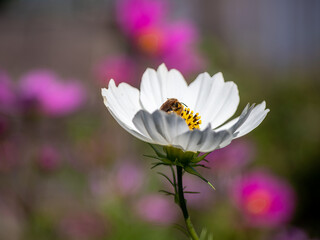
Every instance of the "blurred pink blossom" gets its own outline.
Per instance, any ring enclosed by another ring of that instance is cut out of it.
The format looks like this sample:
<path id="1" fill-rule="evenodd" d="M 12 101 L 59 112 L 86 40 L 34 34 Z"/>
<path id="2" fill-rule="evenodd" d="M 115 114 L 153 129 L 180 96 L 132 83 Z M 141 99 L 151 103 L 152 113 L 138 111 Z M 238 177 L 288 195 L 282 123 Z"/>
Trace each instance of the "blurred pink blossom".
<path id="1" fill-rule="evenodd" d="M 72 213 L 65 216 L 60 222 L 59 231 L 63 238 L 80 240 L 87 239 L 96 239 L 105 236 L 106 229 L 105 224 L 105 220 L 100 216 L 94 213 L 86 212 L 75 212 L 77 213 Z"/>
<path id="2" fill-rule="evenodd" d="M 206 64 L 205 59 L 200 54 L 197 49 L 198 32 L 194 25 L 187 21 L 178 21 L 180 22 L 164 23 L 161 25 L 150 26 L 147 28 L 140 29 L 134 36 L 134 41 L 141 52 L 155 58 L 155 60 L 159 63 L 165 62 L 168 67 L 177 69 L 184 74 L 190 74 L 202 70 Z"/>
<path id="3" fill-rule="evenodd" d="M 144 182 L 144 178 L 145 178 L 143 169 L 133 161 L 127 161 L 120 164 L 116 169 L 115 174 L 115 178 L 113 181 L 115 184 L 116 189 L 114 189 L 122 195 L 132 195 L 137 193 L 141 188 Z"/>
<path id="4" fill-rule="evenodd" d="M 185 20 L 179 20 L 179 21 L 167 23 L 164 27 L 164 32 L 166 33 L 164 51 L 170 53 L 177 51 L 177 49 L 183 49 L 193 47 L 198 43 L 199 37 L 198 28 L 197 30 L 196 26 L 189 21 Z M 164 55 L 166 54 L 165 52 Z"/>
<path id="5" fill-rule="evenodd" d="M 134 85 L 137 81 L 137 67 L 134 61 L 130 57 L 123 55 L 115 55 L 113 56 L 109 56 L 97 64 L 94 68 L 94 73 L 101 86 L 106 86 L 110 79 L 114 79 L 117 84 L 124 82 Z"/>
<path id="6" fill-rule="evenodd" d="M 244 215 L 247 221 L 251 226 L 258 227 L 274 227 L 287 222 L 291 219 L 294 210 L 295 202 L 295 195 L 290 185 L 268 173 L 260 171 L 256 171 L 247 174 L 236 180 L 233 185 L 231 191 L 231 197 L 236 205 Z"/>
<path id="7" fill-rule="evenodd" d="M 190 48 L 185 47 L 187 48 L 180 48 L 174 51 L 170 52 L 168 52 L 164 55 L 160 57 L 158 61 L 162 63 L 163 61 L 168 67 L 169 68 L 173 68 L 177 69 L 184 75 L 188 75 L 196 73 L 203 70 L 207 64 L 205 59 L 195 48 L 189 47 Z"/>
<path id="8" fill-rule="evenodd" d="M 53 146 L 49 145 L 44 145 L 40 150 L 38 158 L 38 163 L 41 169 L 48 171 L 52 171 L 57 169 L 59 167 L 60 163 L 59 155 L 57 151 Z"/>
<path id="9" fill-rule="evenodd" d="M 121 29 L 130 39 L 135 45 L 139 51 L 153 58 L 157 64 L 165 62 L 168 67 L 178 69 L 184 74 L 191 74 L 203 70 L 206 64 L 206 61 L 202 55 L 198 52 L 197 48 L 199 36 L 198 30 L 192 22 L 185 20 L 180 20 L 170 21 L 167 15 L 168 11 L 169 2 L 156 0 L 118 0 L 116 7 L 117 17 L 118 23 Z"/>
<path id="10" fill-rule="evenodd" d="M 47 70 L 36 70 L 30 72 L 23 76 L 20 82 L 20 91 L 21 96 L 24 101 L 29 102 L 35 103 L 40 109 L 44 113 L 50 116 L 60 116 L 71 113 L 78 109 L 84 102 L 85 98 L 85 91 L 82 85 L 76 80 L 72 80 L 64 82 L 55 75 L 55 73 Z"/>
<path id="11" fill-rule="evenodd" d="M 168 6 L 167 5 L 167 1 L 163 0 L 117 0 L 116 5 L 116 15 L 117 21 L 121 29 L 125 34 L 130 35 L 135 35 L 137 31 L 139 31 L 150 26 L 157 25 L 163 21 L 166 17 L 167 10 Z"/>
<path id="12" fill-rule="evenodd" d="M 212 170 L 216 170 L 220 171 L 222 170 L 230 173 L 230 171 L 239 169 L 247 165 L 253 159 L 255 150 L 252 142 L 247 141 L 243 140 L 237 140 L 228 146 L 224 148 L 216 150 L 210 154 L 205 158 L 209 161 L 207 164 Z"/>
<path id="13" fill-rule="evenodd" d="M 176 206 L 172 200 L 172 199 L 167 196 L 160 195 L 156 194 L 151 194 L 153 195 L 148 195 L 141 198 L 136 204 L 135 209 L 140 218 L 151 223 L 162 224 L 166 225 L 171 224 L 176 220 L 178 216 L 178 212 Z"/>
<path id="14" fill-rule="evenodd" d="M 0 70 L 0 111 L 11 112 L 15 110 L 14 108 L 16 107 L 16 98 L 15 87 L 12 81 L 8 76 L 7 74 Z"/>

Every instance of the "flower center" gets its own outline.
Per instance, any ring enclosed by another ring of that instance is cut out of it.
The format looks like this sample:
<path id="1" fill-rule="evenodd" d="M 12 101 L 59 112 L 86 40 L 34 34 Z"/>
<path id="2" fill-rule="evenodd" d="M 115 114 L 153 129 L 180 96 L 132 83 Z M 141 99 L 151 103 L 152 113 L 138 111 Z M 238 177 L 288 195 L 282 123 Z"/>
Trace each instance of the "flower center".
<path id="1" fill-rule="evenodd" d="M 199 113 L 194 114 L 194 112 L 189 110 L 191 109 L 189 108 L 185 109 L 183 109 L 183 110 L 180 114 L 180 115 L 186 122 L 190 130 L 198 129 L 200 128 L 201 120 L 200 121 L 201 116 L 199 116 Z"/>
<path id="2" fill-rule="evenodd" d="M 184 108 L 184 104 L 178 101 L 177 99 L 173 98 L 169 98 L 165 103 L 164 102 L 160 108 L 160 109 L 170 114 L 171 113 L 175 113 L 184 119 L 190 130 L 199 129 L 200 127 L 201 122 L 200 118 L 199 113 L 194 114 L 194 112 L 189 110 L 191 109 L 189 108 Z"/>
<path id="3" fill-rule="evenodd" d="M 250 195 L 247 200 L 246 207 L 249 212 L 253 214 L 263 214 L 270 210 L 271 201 L 272 201 L 270 194 L 267 191 L 263 190 L 257 190 Z"/>

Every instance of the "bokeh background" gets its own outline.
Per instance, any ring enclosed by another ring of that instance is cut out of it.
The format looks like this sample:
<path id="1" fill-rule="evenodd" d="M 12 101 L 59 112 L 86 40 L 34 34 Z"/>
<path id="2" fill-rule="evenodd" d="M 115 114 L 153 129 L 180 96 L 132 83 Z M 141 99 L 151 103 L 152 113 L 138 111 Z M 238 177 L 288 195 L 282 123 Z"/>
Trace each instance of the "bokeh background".
<path id="1" fill-rule="evenodd" d="M 148 67 L 155 68 L 164 61 L 169 68 L 178 68 L 190 83 L 203 70 L 212 74 L 221 71 L 227 81 L 235 81 L 239 88 L 241 100 L 238 112 L 248 103 L 266 101 L 271 111 L 263 123 L 249 135 L 235 141 L 228 147 L 208 155 L 210 169 L 203 170 L 202 174 L 215 183 L 216 191 L 193 177 L 185 176 L 185 186 L 190 191 L 200 191 L 202 194 L 188 194 L 187 200 L 195 226 L 199 233 L 204 226 L 216 239 L 265 240 L 303 240 L 320 238 L 320 144 L 320 94 L 320 60 L 320 2 L 316 0 L 229 0 L 208 0 L 204 1 L 178 0 L 1 0 L 0 5 L 0 240 L 33 239 L 86 239 L 187 239 L 175 226 L 183 223 L 182 215 L 171 197 L 157 192 L 161 189 L 170 190 L 170 186 L 156 173 L 167 169 L 150 169 L 152 161 L 141 155 L 152 152 L 147 144 L 137 140 L 122 129 L 109 114 L 103 104 L 99 88 L 106 87 L 110 78 L 138 87 L 142 73 Z"/>

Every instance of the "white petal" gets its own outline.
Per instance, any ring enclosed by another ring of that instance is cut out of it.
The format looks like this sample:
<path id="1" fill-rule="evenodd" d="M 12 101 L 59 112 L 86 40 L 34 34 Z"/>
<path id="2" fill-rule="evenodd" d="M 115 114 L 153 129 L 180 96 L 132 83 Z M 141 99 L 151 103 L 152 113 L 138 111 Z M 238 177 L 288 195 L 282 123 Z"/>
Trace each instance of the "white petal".
<path id="1" fill-rule="evenodd" d="M 195 112 L 199 112 L 202 120 L 202 127 L 206 127 L 210 122 L 212 127 L 212 128 L 216 128 L 230 118 L 235 112 L 239 103 L 239 96 L 238 89 L 235 83 L 231 82 L 224 82 L 223 75 L 219 72 L 212 77 L 207 73 L 203 73 L 198 76 L 195 81 L 190 84 L 189 89 L 189 95 L 192 95 L 194 97 L 194 101 L 191 107 Z"/>
<path id="2" fill-rule="evenodd" d="M 110 113 L 115 119 L 119 124 L 122 127 L 128 132 L 134 136 L 135 137 L 143 141 L 153 143 L 151 139 L 150 138 L 146 136 L 141 134 L 138 130 L 134 129 L 133 129 L 129 126 L 120 120 L 119 116 L 117 116 L 109 107 L 108 109 Z"/>
<path id="3" fill-rule="evenodd" d="M 270 110 L 268 109 L 264 109 L 266 108 L 266 104 L 264 100 L 262 103 L 258 105 L 252 110 L 250 114 L 246 120 L 235 132 L 235 134 L 237 134 L 235 138 L 238 138 L 250 132 L 258 126 L 259 126 L 262 121 L 263 121 L 267 114 Z"/>
<path id="4" fill-rule="evenodd" d="M 161 110 L 157 110 L 151 114 L 145 110 L 141 110 L 134 116 L 133 122 L 136 128 L 145 136 L 151 139 L 153 143 L 161 145 L 172 145 L 173 140 L 176 136 L 189 131 L 188 126 L 182 118 L 175 114 L 168 114 Z"/>
<path id="5" fill-rule="evenodd" d="M 117 88 L 113 79 L 111 79 L 108 86 L 108 89 L 103 88 L 101 91 L 104 100 L 104 104 L 105 104 L 109 111 L 116 120 L 123 128 L 136 137 L 145 141 L 149 138 L 144 137 L 136 128 L 132 122 L 134 116 L 141 108 L 139 101 L 139 90 L 125 83 L 121 83 Z"/>
<path id="6" fill-rule="evenodd" d="M 265 101 L 262 102 L 262 103 L 254 107 L 254 105 L 252 105 L 249 109 L 248 104 L 240 116 L 234 119 L 220 127 L 221 128 L 216 129 L 217 131 L 222 130 L 229 129 L 233 132 L 234 138 L 238 138 L 248 133 L 258 126 L 263 120 L 266 116 L 267 114 L 270 110 L 269 109 L 265 109 L 266 105 Z"/>
<path id="7" fill-rule="evenodd" d="M 185 80 L 179 71 L 173 69 L 169 71 L 164 64 L 161 64 L 156 72 L 154 69 L 147 69 L 143 75 L 141 83 L 140 101 L 143 108 L 151 113 L 160 108 L 163 103 L 169 98 L 176 98 L 180 101 L 184 101 L 187 90 L 187 84 Z"/>
<path id="8" fill-rule="evenodd" d="M 207 128 L 204 130 L 195 130 L 184 133 L 178 136 L 174 139 L 174 145 L 179 146 L 183 149 L 187 151 L 191 151 L 198 152 L 196 151 L 205 152 L 210 152 L 219 147 L 226 142 L 231 142 L 232 138 L 232 134 L 231 132 L 227 130 L 219 131 L 219 132 L 212 130 L 210 124 L 209 124 Z"/>

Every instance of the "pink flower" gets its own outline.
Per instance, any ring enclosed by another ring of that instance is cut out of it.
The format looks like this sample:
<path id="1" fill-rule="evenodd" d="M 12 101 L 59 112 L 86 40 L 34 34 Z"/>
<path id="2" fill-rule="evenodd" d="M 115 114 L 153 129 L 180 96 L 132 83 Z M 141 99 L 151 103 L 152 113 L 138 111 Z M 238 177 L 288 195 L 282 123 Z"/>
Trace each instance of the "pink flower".
<path id="1" fill-rule="evenodd" d="M 198 37 L 198 32 L 194 25 L 187 21 L 178 21 L 180 22 L 164 23 L 160 25 L 150 26 L 147 28 L 140 29 L 133 37 L 136 45 L 140 51 L 154 58 L 159 63 L 165 62 L 170 68 L 175 68 L 186 74 L 193 73 L 204 69 L 205 64 L 205 60 L 199 53 L 196 48 Z"/>
<path id="2" fill-rule="evenodd" d="M 136 211 L 139 216 L 144 220 L 153 223 L 162 224 L 167 225 L 172 223 L 177 219 L 178 213 L 175 205 L 172 200 L 168 196 L 157 195 L 153 194 L 155 195 L 149 195 L 145 196 L 138 201 L 136 205 Z"/>
<path id="3" fill-rule="evenodd" d="M 164 55 L 160 57 L 159 62 L 165 62 L 168 67 L 178 69 L 182 74 L 187 75 L 193 74 L 204 69 L 206 65 L 206 61 L 205 58 L 194 48 L 190 47 L 188 48 L 182 48 L 175 50 L 177 51 L 168 52 Z"/>
<path id="4" fill-rule="evenodd" d="M 62 82 L 53 72 L 45 70 L 35 70 L 23 76 L 20 82 L 20 86 L 21 96 L 24 101 L 35 103 L 39 108 L 42 112 L 50 116 L 60 116 L 68 114 L 73 112 L 79 108 L 83 104 L 85 97 L 85 90 L 79 82 L 75 80 L 71 80 L 66 82 Z"/>
<path id="5" fill-rule="evenodd" d="M 254 148 L 252 143 L 247 141 L 241 140 L 236 140 L 230 145 L 224 148 L 216 150 L 207 156 L 206 158 L 209 162 L 207 163 L 213 171 L 218 170 L 220 171 L 223 170 L 230 173 L 230 171 L 239 169 L 245 166 L 252 161 L 254 154 Z"/>
<path id="6" fill-rule="evenodd" d="M 133 40 L 139 50 L 143 53 L 153 57 L 160 56 L 164 52 L 166 45 L 167 37 L 167 33 L 165 28 L 158 26 L 151 26 L 149 27 L 140 29 L 135 35 L 134 34 Z"/>
<path id="7" fill-rule="evenodd" d="M 63 238 L 64 239 L 99 239 L 104 236 L 106 231 L 105 226 L 105 221 L 101 216 L 94 213 L 86 212 L 77 212 L 75 213 L 71 213 L 64 217 L 60 222 L 59 231 Z"/>
<path id="8" fill-rule="evenodd" d="M 114 79 L 116 82 L 118 84 L 122 82 L 126 82 L 132 84 L 133 86 L 136 81 L 137 83 L 137 76 L 136 69 L 137 67 L 134 61 L 130 57 L 123 55 L 116 55 L 114 56 L 109 56 L 97 64 L 94 69 L 94 73 L 97 78 L 99 82 L 102 86 L 106 86 L 110 79 Z"/>
<path id="9" fill-rule="evenodd" d="M 116 15 L 117 21 L 120 27 L 125 34 L 130 35 L 134 35 L 136 32 L 149 27 L 150 26 L 158 25 L 160 23 L 166 18 L 167 6 L 167 2 L 164 0 L 117 0 L 116 7 Z"/>
<path id="10" fill-rule="evenodd" d="M 175 68 L 186 74 L 191 74 L 202 70 L 205 66 L 206 61 L 197 50 L 196 46 L 198 43 L 198 29 L 189 21 L 184 20 L 170 21 L 167 17 L 168 2 L 157 0 L 118 0 L 116 7 L 117 17 L 118 23 L 121 29 L 130 39 L 135 45 L 139 51 L 153 58 L 157 64 L 164 62 L 171 68 Z"/>
<path id="11" fill-rule="evenodd" d="M 116 185 L 116 189 L 115 190 L 119 192 L 122 195 L 129 195 L 136 194 L 141 188 L 143 184 L 144 180 L 144 174 L 143 169 L 132 161 L 132 162 L 126 161 L 128 162 L 123 162 L 116 170 L 115 174 L 115 178 L 113 181 Z"/>
<path id="12" fill-rule="evenodd" d="M 14 111 L 14 109 L 16 106 L 16 98 L 15 87 L 12 81 L 7 75 L 7 74 L 0 70 L 0 111 L 10 112 Z"/>
<path id="13" fill-rule="evenodd" d="M 232 190 L 232 198 L 235 204 L 244 215 L 245 218 L 250 225 L 256 227 L 274 227 L 289 221 L 293 214 L 295 203 L 295 196 L 291 187 L 285 182 L 265 172 L 256 171 L 250 173 L 235 181 Z"/>
<path id="14" fill-rule="evenodd" d="M 39 153 L 38 160 L 39 165 L 43 170 L 50 171 L 56 170 L 59 166 L 60 162 L 59 155 L 57 151 L 54 147 L 49 145 L 46 145 L 42 147 Z"/>
<path id="15" fill-rule="evenodd" d="M 164 51 L 169 52 L 174 52 L 178 50 L 176 49 L 183 49 L 191 47 L 198 43 L 199 35 L 198 31 L 195 25 L 188 21 L 184 20 L 179 20 L 179 21 L 167 23 L 165 27 L 164 27 L 166 34 Z"/>

